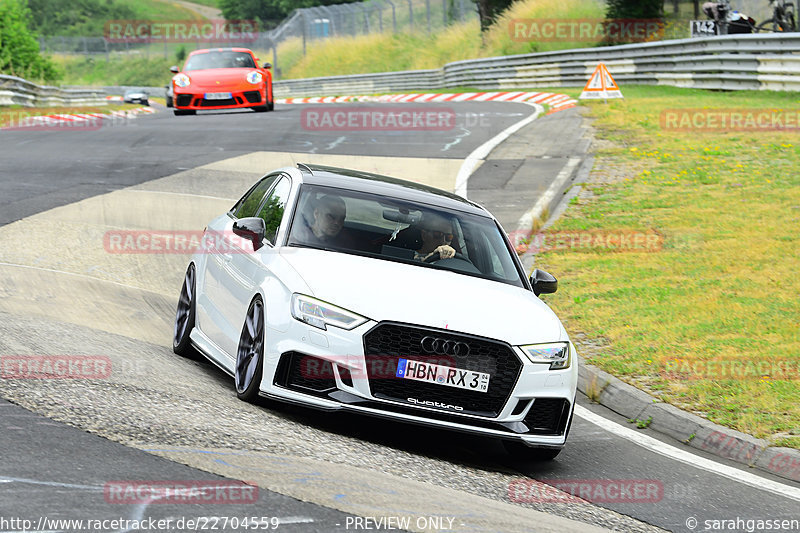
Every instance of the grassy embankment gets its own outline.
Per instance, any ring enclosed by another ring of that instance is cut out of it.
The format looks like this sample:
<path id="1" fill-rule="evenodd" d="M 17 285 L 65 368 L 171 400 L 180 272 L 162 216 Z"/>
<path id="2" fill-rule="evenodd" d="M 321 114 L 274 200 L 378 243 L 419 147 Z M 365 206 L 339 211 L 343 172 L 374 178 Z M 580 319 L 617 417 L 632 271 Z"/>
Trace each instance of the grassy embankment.
<path id="1" fill-rule="evenodd" d="M 451 61 L 474 58 L 591 46 L 591 43 L 557 42 L 515 42 L 509 31 L 510 21 L 514 19 L 547 18 L 603 18 L 603 4 L 594 0 L 528 0 L 516 4 L 499 20 L 482 40 L 477 22 L 456 24 L 429 35 L 423 32 L 408 32 L 373 34 L 350 38 L 340 38 L 308 42 L 304 57 L 301 39 L 289 39 L 280 45 L 277 53 L 281 79 L 434 68 L 438 68 Z M 115 54 L 88 59 L 83 57 L 63 56 L 55 58 L 65 73 L 63 84 L 80 85 L 137 85 L 158 86 L 166 84 L 169 78 L 168 66 L 178 63 L 174 53 L 181 45 L 168 45 L 168 57 L 164 58 L 164 45 L 153 44 L 148 51 L 135 54 Z M 254 50 L 262 60 L 273 62 L 272 50 Z M 184 48 L 190 52 L 195 46 L 188 42 Z"/>
<path id="2" fill-rule="evenodd" d="M 574 333 L 581 332 L 604 346 L 584 353 L 592 363 L 680 407 L 703 414 L 712 421 L 788 446 L 800 449 L 800 299 L 800 148 L 796 129 L 788 131 L 677 131 L 661 127 L 661 113 L 673 109 L 793 110 L 796 127 L 800 106 L 796 93 L 748 92 L 724 93 L 664 87 L 622 87 L 626 99 L 586 103 L 603 144 L 593 173 L 604 183 L 586 184 L 592 197 L 577 200 L 552 229 L 556 231 L 609 231 L 655 229 L 666 237 L 662 249 L 649 252 L 621 252 L 608 249 L 563 248 L 540 253 L 538 264 L 561 278 L 559 293 L 545 297 Z"/>
<path id="3" fill-rule="evenodd" d="M 166 85 L 170 77 L 169 67 L 178 63 L 175 53 L 181 49 L 189 51 L 195 48 L 192 43 L 182 44 L 169 43 L 166 48 L 163 44 L 155 43 L 145 48 L 136 49 L 126 53 L 115 52 L 108 55 L 95 55 L 91 56 L 59 54 L 52 56 L 55 62 L 64 75 L 61 81 L 62 85 L 104 85 L 161 86 Z M 133 20 L 175 21 L 202 20 L 200 15 L 176 3 L 160 0 L 143 0 L 126 4 L 134 13 Z M 197 2 L 215 6 L 215 0 Z"/>

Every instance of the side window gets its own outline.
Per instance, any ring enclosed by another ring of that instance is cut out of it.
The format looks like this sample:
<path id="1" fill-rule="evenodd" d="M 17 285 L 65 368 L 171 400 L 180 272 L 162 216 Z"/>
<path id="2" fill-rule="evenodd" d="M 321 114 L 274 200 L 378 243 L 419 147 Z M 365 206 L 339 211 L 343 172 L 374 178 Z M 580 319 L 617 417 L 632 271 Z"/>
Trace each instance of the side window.
<path id="1" fill-rule="evenodd" d="M 257 210 L 263 199 L 266 192 L 270 189 L 272 185 L 278 177 L 278 175 L 273 175 L 264 178 L 248 191 L 237 203 L 230 211 L 236 218 L 243 218 L 256 216 Z"/>
<path id="2" fill-rule="evenodd" d="M 284 176 L 277 184 L 261 207 L 257 216 L 264 220 L 266 227 L 266 238 L 270 243 L 274 244 L 277 233 L 280 226 L 291 187 L 291 183 L 289 179 Z"/>

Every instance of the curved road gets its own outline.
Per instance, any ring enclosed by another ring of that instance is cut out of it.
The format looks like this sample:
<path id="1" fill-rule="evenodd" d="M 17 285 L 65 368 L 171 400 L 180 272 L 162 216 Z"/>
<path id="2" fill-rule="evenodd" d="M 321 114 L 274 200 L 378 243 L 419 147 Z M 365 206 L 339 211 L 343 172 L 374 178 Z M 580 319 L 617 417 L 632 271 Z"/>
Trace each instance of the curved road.
<path id="1" fill-rule="evenodd" d="M 189 118 L 162 113 L 91 131 L 0 132 L 0 355 L 80 355 L 109 358 L 113 372 L 102 379 L 72 380 L 0 379 L 0 395 L 14 403 L 0 403 L 0 445 L 11 454 L 0 468 L 0 517 L 49 514 L 75 518 L 124 514 L 99 496 L 106 481 L 124 479 L 244 479 L 262 488 L 257 506 L 191 508 L 195 516 L 232 515 L 252 509 L 279 517 L 287 531 L 327 531 L 346 526 L 353 516 L 451 517 L 458 531 L 547 531 L 549 526 L 530 513 L 532 508 L 600 527 L 629 531 L 689 531 L 694 517 L 703 531 L 705 520 L 798 519 L 799 484 L 754 472 L 715 457 L 711 460 L 741 473 L 733 476 L 671 458 L 668 450 L 682 446 L 649 430 L 642 431 L 664 442 L 663 449 L 650 449 L 631 442 L 613 428 L 630 424 L 582 397 L 579 404 L 610 422 L 601 427 L 580 417 L 574 422 L 567 449 L 551 464 L 518 462 L 505 455 L 497 442 L 383 421 L 322 413 L 265 402 L 256 407 L 237 401 L 226 376 L 209 365 L 176 357 L 169 348 L 172 313 L 187 257 L 177 254 L 130 255 L 107 253 L 102 238 L 107 229 L 195 230 L 223 209 L 265 171 L 292 161 L 305 161 L 379 171 L 452 189 L 462 160 L 473 150 L 532 111 L 522 104 L 469 104 L 450 105 L 457 115 L 456 128 L 439 132 L 337 132 L 303 129 L 302 110 L 312 106 L 281 106 L 273 113 L 208 113 Z M 576 141 L 553 133 L 576 134 L 580 120 L 573 109 L 538 119 L 496 150 L 511 155 L 475 172 L 467 187 L 510 228 L 536 198 L 537 188 L 519 181 L 526 164 L 512 154 L 530 144 L 543 147 L 540 169 L 561 157 L 549 174 L 556 175 Z M 559 501 L 530 479 L 552 484 L 572 480 L 639 480 L 662 488 L 656 497 L 629 503 Z M 166 505 L 126 511 L 168 518 L 191 514 L 187 507 Z M 124 447 L 63 426 L 62 422 L 128 446 Z M 431 521 L 423 529 L 444 531 Z M 552 526 L 556 531 L 571 527 L 567 522 Z"/>

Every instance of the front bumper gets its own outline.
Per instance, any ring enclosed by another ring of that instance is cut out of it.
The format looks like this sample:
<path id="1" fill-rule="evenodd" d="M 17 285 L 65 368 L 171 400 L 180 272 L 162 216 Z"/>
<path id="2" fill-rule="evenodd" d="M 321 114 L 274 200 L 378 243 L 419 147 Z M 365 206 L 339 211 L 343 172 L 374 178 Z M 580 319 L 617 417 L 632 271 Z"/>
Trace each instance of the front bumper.
<path id="1" fill-rule="evenodd" d="M 265 106 L 268 104 L 267 93 L 265 87 L 253 86 L 253 89 L 242 90 L 244 89 L 229 90 L 214 88 L 213 92 L 219 93 L 222 92 L 231 93 L 231 98 L 222 100 L 213 100 L 207 99 L 203 96 L 213 91 L 198 90 L 190 91 L 175 91 L 173 100 L 173 104 L 176 109 L 185 110 L 206 110 L 247 108 Z"/>
<path id="2" fill-rule="evenodd" d="M 569 369 L 550 371 L 547 365 L 530 363 L 518 349 L 510 348 L 519 365 L 519 371 L 499 404 L 487 405 L 484 415 L 471 414 L 482 410 L 471 409 L 455 411 L 442 395 L 448 387 L 432 384 L 428 388 L 416 386 L 408 399 L 375 394 L 375 379 L 390 379 L 407 382 L 395 377 L 391 365 L 380 378 L 370 371 L 364 339 L 379 325 L 372 321 L 349 332 L 334 327 L 324 331 L 293 320 L 286 332 L 268 331 L 268 335 L 278 342 L 269 344 L 275 351 L 265 354 L 264 376 L 260 389 L 262 396 L 321 409 L 347 411 L 428 426 L 522 442 L 532 447 L 559 448 L 564 446 L 573 409 L 577 383 L 577 356 L 572 345 L 572 363 Z M 492 380 L 486 396 L 488 404 L 492 391 Z M 471 364 L 458 362 L 456 366 L 466 368 Z M 429 399 L 443 400 L 423 405 Z"/>

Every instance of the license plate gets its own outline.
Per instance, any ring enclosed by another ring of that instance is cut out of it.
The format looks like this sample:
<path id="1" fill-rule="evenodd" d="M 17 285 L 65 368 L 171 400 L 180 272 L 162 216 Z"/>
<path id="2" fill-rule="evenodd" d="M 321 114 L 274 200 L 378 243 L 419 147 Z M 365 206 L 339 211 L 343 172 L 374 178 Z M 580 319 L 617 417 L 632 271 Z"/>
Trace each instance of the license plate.
<path id="1" fill-rule="evenodd" d="M 408 379 L 480 392 L 488 392 L 490 374 L 481 372 L 455 368 L 447 366 L 399 358 L 397 367 L 396 378 Z"/>
<path id="2" fill-rule="evenodd" d="M 207 100 L 224 100 L 232 98 L 232 93 L 228 92 L 224 92 L 220 93 L 205 93 L 204 98 Z"/>

